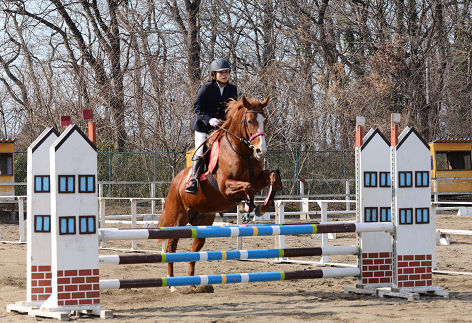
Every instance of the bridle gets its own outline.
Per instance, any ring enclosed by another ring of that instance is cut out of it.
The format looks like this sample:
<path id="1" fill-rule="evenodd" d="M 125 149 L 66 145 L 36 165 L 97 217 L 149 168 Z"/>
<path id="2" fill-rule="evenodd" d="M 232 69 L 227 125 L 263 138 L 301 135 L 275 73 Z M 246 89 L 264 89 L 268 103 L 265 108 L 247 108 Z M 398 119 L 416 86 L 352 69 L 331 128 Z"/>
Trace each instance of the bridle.
<path id="1" fill-rule="evenodd" d="M 233 136 L 238 139 L 249 148 L 254 151 L 254 147 L 251 143 L 254 139 L 260 136 L 266 136 L 265 132 L 259 132 L 251 136 L 249 136 L 246 116 L 247 113 L 264 113 L 264 111 L 257 111 L 249 110 L 245 112 L 245 116 L 242 121 L 241 119 L 240 128 L 244 127 L 245 138 L 240 137 L 231 132 L 226 129 L 222 128 L 219 128 L 224 131 L 225 131 L 225 135 L 228 142 L 228 143 L 234 152 L 235 152 L 239 155 L 247 159 L 251 159 L 251 156 L 245 156 L 240 153 L 234 149 L 234 148 L 229 140 L 228 135 L 229 134 Z"/>

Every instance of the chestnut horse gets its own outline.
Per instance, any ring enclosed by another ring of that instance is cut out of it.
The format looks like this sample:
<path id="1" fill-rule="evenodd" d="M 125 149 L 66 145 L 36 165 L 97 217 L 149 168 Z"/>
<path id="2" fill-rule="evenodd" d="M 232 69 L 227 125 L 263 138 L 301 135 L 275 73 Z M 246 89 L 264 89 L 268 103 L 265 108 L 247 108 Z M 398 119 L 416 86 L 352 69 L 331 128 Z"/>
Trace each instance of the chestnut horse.
<path id="1" fill-rule="evenodd" d="M 239 101 L 229 101 L 226 111 L 227 118 L 220 128 L 211 133 L 206 143 L 209 147 L 218 140 L 219 150 L 217 163 L 212 173 L 214 180 L 212 185 L 208 179 L 200 182 L 198 194 L 194 195 L 185 192 L 186 185 L 190 177 L 191 167 L 184 169 L 175 177 L 170 186 L 168 195 L 165 201 L 162 213 L 159 219 L 158 227 L 184 226 L 188 224 L 195 226 L 212 225 L 215 218 L 215 213 L 223 212 L 235 207 L 239 202 L 246 200 L 246 211 L 252 211 L 255 206 L 253 202 L 255 194 L 270 184 L 270 196 L 262 206 L 257 206 L 256 214 L 264 214 L 273 203 L 275 191 L 281 188 L 281 180 L 278 171 L 264 171 L 261 160 L 267 151 L 264 131 L 267 121 L 266 116 L 263 109 L 268 105 L 269 97 L 262 101 L 243 98 Z M 199 252 L 205 242 L 205 238 L 195 238 L 191 247 L 190 252 Z M 169 239 L 166 252 L 176 252 L 178 239 Z M 195 262 L 190 262 L 188 275 L 193 276 L 195 272 Z M 168 263 L 168 276 L 173 277 L 173 263 Z"/>

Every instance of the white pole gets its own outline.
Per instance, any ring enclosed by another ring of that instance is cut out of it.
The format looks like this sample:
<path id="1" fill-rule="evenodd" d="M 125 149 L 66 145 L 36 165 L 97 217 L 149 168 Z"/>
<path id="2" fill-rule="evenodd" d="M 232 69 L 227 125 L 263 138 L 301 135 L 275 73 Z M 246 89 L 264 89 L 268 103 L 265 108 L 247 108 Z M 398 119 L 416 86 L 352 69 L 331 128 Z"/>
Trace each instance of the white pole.
<path id="1" fill-rule="evenodd" d="M 237 221 L 237 225 L 242 225 L 242 211 L 243 206 L 240 202 L 237 206 L 237 211 L 236 215 Z M 242 250 L 242 237 L 238 236 L 237 239 L 237 250 Z"/>
<path id="2" fill-rule="evenodd" d="M 132 224 L 132 228 L 137 228 L 137 223 L 136 225 L 137 217 L 137 200 L 132 198 L 130 199 L 131 205 L 131 212 L 132 220 L 131 218 Z M 132 240 L 132 245 L 131 249 L 132 251 L 137 250 L 137 242 L 136 240 Z"/>
<path id="3" fill-rule="evenodd" d="M 358 268 L 337 268 L 335 269 L 323 269 L 323 278 L 347 277 L 354 276 L 359 276 L 360 274 L 360 269 Z"/>
<path id="4" fill-rule="evenodd" d="M 154 215 L 156 214 L 155 210 L 156 206 L 156 202 L 154 198 L 155 198 L 155 183 L 151 183 L 151 198 L 153 198 L 151 204 L 151 209 L 152 219 L 154 219 Z"/>
<path id="5" fill-rule="evenodd" d="M 301 211 L 304 212 L 308 210 L 305 210 L 306 206 L 306 202 L 303 202 L 304 199 L 305 201 L 304 194 L 304 179 L 300 179 L 299 182 L 300 197 L 302 201 L 301 204 Z M 300 220 L 306 220 L 308 216 L 305 214 L 300 214 Z"/>
<path id="6" fill-rule="evenodd" d="M 275 219 L 275 223 L 278 224 L 283 224 L 285 223 L 284 218 L 284 204 L 281 200 L 276 200 L 275 203 L 275 212 L 276 210 Z M 275 248 L 277 249 L 281 249 L 285 248 L 285 236 L 283 235 L 278 235 L 280 236 L 275 236 Z"/>
<path id="7" fill-rule="evenodd" d="M 434 251 L 432 254 L 432 270 L 438 270 L 437 263 L 437 256 L 436 254 L 437 250 L 437 246 L 436 248 L 435 246 Z M 432 204 L 430 209 L 431 211 L 430 220 L 433 219 L 436 221 L 436 210 L 438 205 L 436 204 Z M 436 230 L 435 233 L 436 235 Z"/>
<path id="8" fill-rule="evenodd" d="M 100 197 L 99 198 L 99 208 L 100 224 L 100 228 L 105 228 L 105 207 L 106 201 L 104 198 Z M 106 246 L 106 241 L 102 240 L 99 245 L 103 248 L 107 247 Z"/>
<path id="9" fill-rule="evenodd" d="M 345 184 L 346 198 L 345 198 L 348 202 L 350 199 L 350 185 L 349 181 L 346 181 Z M 350 203 L 346 203 L 346 211 L 350 211 Z"/>
<path id="10" fill-rule="evenodd" d="M 321 222 L 327 222 L 327 210 L 328 206 L 327 202 L 323 201 L 318 201 L 318 203 L 321 209 Z M 328 235 L 326 234 L 321 234 L 322 240 L 322 247 L 328 247 Z M 329 256 L 322 256 L 320 262 L 323 265 L 329 263 Z"/>
<path id="11" fill-rule="evenodd" d="M 20 238 L 20 243 L 22 243 L 26 242 L 24 233 L 25 229 L 24 230 L 25 225 L 24 216 L 24 198 L 22 197 L 18 197 L 19 218 L 19 222 Z"/>
<path id="12" fill-rule="evenodd" d="M 100 241 L 115 240 L 145 240 L 149 238 L 149 231 L 147 230 L 123 230 L 113 229 L 114 228 L 110 229 L 99 230 L 99 237 Z"/>
<path id="13" fill-rule="evenodd" d="M 302 198 L 302 212 L 308 212 L 309 210 L 309 205 L 308 198 Z M 310 215 L 306 213 L 302 214 L 300 214 L 300 219 L 303 220 L 308 220 L 310 219 Z"/>

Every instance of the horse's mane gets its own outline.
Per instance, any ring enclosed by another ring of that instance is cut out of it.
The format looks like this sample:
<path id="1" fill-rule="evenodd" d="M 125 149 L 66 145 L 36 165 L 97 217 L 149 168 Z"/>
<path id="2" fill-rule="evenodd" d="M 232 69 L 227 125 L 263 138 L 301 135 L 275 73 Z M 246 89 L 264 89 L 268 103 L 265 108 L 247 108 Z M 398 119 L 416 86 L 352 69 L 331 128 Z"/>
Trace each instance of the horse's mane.
<path id="1" fill-rule="evenodd" d="M 211 143 L 215 140 L 219 140 L 225 133 L 224 129 L 230 130 L 230 125 L 236 125 L 238 126 L 248 110 L 243 104 L 243 100 L 238 100 L 230 99 L 227 104 L 226 113 L 226 119 L 219 129 L 216 129 L 210 133 L 209 140 Z M 263 108 L 259 100 L 252 98 L 247 98 L 247 100 L 250 105 L 250 110 L 255 111 L 263 111 Z"/>

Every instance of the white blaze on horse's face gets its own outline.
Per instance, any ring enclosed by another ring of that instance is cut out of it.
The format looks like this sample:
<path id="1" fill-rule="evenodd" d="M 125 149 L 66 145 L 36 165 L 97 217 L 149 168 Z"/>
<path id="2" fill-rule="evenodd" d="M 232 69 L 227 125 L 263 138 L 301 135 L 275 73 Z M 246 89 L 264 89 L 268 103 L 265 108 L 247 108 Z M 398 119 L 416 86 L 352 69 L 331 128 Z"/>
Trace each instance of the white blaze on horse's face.
<path id="1" fill-rule="evenodd" d="M 253 154 L 254 158 L 258 160 L 262 159 L 267 152 L 267 150 L 265 138 L 265 133 L 264 135 L 260 135 L 258 136 L 255 144 L 254 145 Z M 264 133 L 265 131 L 265 126 L 266 120 L 265 116 L 261 113 L 257 113 L 258 133 Z"/>

